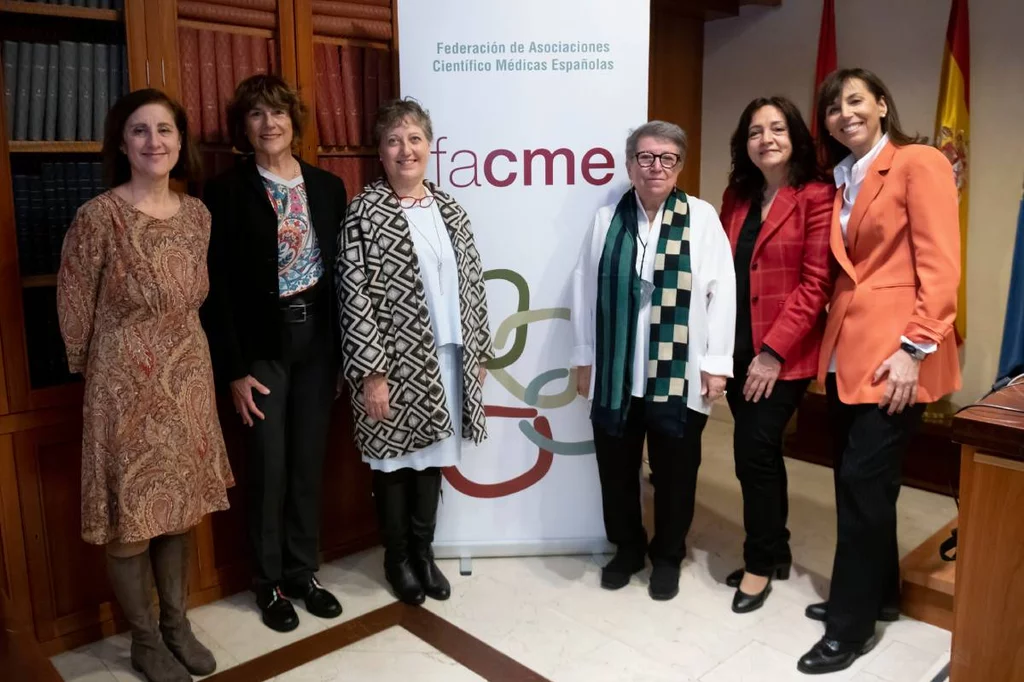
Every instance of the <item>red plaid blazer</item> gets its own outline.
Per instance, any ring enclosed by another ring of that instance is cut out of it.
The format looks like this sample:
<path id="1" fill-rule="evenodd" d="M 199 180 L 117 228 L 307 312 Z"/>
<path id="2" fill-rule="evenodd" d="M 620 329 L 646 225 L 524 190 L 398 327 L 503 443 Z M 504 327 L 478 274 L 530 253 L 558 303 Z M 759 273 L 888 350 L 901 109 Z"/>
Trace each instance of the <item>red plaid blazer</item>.
<path id="1" fill-rule="evenodd" d="M 758 236 L 752 256 L 750 270 L 750 300 L 753 342 L 755 350 L 766 344 L 784 359 L 779 379 L 790 380 L 811 378 L 817 374 L 819 352 L 825 325 L 825 309 L 832 292 L 829 255 L 829 236 L 836 190 L 832 184 L 812 182 L 798 189 L 787 186 L 779 191 Z M 750 207 L 749 202 L 738 199 L 730 188 L 723 195 L 721 220 L 729 238 L 734 254 L 741 229 Z"/>

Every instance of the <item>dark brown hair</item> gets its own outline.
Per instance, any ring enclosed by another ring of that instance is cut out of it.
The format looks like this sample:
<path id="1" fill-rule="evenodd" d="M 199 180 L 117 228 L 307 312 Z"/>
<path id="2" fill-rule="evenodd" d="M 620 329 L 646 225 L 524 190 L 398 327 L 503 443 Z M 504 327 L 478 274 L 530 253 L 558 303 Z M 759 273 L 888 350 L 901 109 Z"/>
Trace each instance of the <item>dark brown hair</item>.
<path id="1" fill-rule="evenodd" d="M 197 179 L 201 171 L 200 157 L 189 134 L 187 115 L 184 107 L 161 91 L 156 89 L 149 88 L 134 91 L 118 99 L 107 114 L 102 152 L 104 172 L 104 180 L 108 188 L 115 188 L 131 179 L 131 168 L 127 157 L 122 148 L 124 144 L 124 130 L 128 120 L 139 108 L 151 104 L 161 104 L 170 111 L 181 140 L 181 146 L 178 160 L 170 173 L 171 179 L 187 181 Z"/>
<path id="2" fill-rule="evenodd" d="M 227 118 L 231 141 L 234 147 L 244 153 L 254 152 L 246 133 L 246 118 L 251 110 L 260 105 L 287 111 L 291 119 L 293 130 L 292 147 L 297 147 L 305 126 L 307 110 L 297 93 L 292 89 L 278 76 L 271 74 L 258 74 L 249 77 L 239 83 L 232 99 L 227 108 Z"/>
<path id="3" fill-rule="evenodd" d="M 432 123 L 429 114 L 416 100 L 407 97 L 391 100 L 382 104 L 378 110 L 373 131 L 373 142 L 375 146 L 379 145 L 385 134 L 408 118 L 414 124 L 421 127 L 429 143 L 433 140 Z"/>
<path id="4" fill-rule="evenodd" d="M 924 141 L 920 136 L 908 134 L 902 129 L 894 100 L 889 90 L 878 76 L 868 70 L 860 68 L 847 68 L 832 72 L 821 85 L 818 92 L 816 113 L 819 135 L 818 142 L 822 159 L 829 171 L 850 154 L 850 150 L 829 134 L 826 125 L 827 109 L 841 97 L 844 85 L 851 79 L 860 79 L 879 103 L 884 100 L 887 106 L 886 116 L 881 119 L 881 129 L 895 146 L 899 147 Z"/>
<path id="5" fill-rule="evenodd" d="M 729 186 L 739 199 L 752 202 L 761 200 L 765 186 L 765 178 L 749 156 L 747 146 L 750 124 L 755 113 L 763 107 L 772 106 L 778 109 L 784 117 L 792 147 L 791 157 L 788 162 L 788 184 L 798 188 L 812 181 L 824 179 L 818 164 L 814 140 L 796 105 L 788 99 L 780 96 L 754 98 L 743 111 L 730 141 L 731 163 Z"/>

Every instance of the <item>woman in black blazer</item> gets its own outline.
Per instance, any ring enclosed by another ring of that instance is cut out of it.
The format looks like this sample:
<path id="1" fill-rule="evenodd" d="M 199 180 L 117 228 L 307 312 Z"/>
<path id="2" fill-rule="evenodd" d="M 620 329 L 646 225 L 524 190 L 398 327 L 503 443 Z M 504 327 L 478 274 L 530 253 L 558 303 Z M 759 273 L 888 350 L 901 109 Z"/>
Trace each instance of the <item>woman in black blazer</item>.
<path id="1" fill-rule="evenodd" d="M 301 162 L 291 152 L 302 131 L 306 111 L 297 94 L 275 75 L 255 75 L 241 82 L 227 111 L 233 146 L 252 155 L 206 185 L 204 199 L 213 217 L 209 256 L 210 293 L 202 313 L 215 370 L 221 382 L 229 383 L 235 410 L 247 428 L 246 482 L 248 526 L 254 555 L 254 588 L 264 624 L 282 633 L 296 628 L 299 620 L 288 598 L 304 600 L 308 612 L 327 619 L 341 614 L 340 602 L 316 581 L 322 469 L 338 367 L 337 314 L 333 303 L 336 238 L 347 208 L 344 184 L 336 176 Z"/>

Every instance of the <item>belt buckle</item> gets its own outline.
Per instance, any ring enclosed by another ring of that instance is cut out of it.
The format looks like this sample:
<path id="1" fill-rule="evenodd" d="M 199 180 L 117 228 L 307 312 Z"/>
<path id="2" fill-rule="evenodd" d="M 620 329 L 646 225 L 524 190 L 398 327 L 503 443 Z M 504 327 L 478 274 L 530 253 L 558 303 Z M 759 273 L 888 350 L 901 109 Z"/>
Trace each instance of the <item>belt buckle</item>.
<path id="1" fill-rule="evenodd" d="M 289 310 L 301 309 L 302 314 L 301 319 L 295 318 L 297 319 L 290 320 L 294 323 L 303 323 L 307 321 L 308 315 L 307 311 L 308 307 L 305 303 L 297 303 L 289 305 Z"/>

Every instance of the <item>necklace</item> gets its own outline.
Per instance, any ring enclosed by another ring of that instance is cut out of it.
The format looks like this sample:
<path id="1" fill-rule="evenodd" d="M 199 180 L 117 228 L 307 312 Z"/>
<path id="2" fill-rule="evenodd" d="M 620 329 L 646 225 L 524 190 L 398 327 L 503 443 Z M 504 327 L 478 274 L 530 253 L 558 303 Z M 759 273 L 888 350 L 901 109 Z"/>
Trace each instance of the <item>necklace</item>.
<path id="1" fill-rule="evenodd" d="M 443 274 L 443 264 L 441 252 L 443 249 L 443 244 L 441 235 L 441 231 L 438 221 L 437 211 L 432 207 L 427 209 L 430 213 L 432 218 L 438 245 L 436 249 L 427 235 L 416 223 L 413 219 L 409 209 L 404 209 L 408 220 L 410 224 L 421 236 L 435 256 L 436 262 L 437 275 L 440 293 L 444 295 Z"/>

